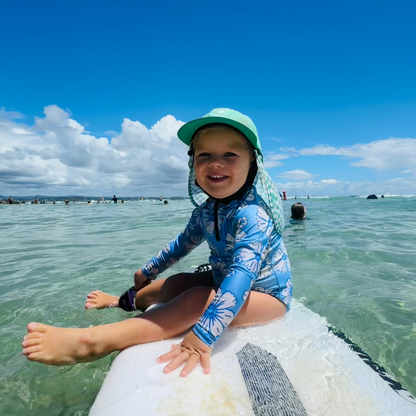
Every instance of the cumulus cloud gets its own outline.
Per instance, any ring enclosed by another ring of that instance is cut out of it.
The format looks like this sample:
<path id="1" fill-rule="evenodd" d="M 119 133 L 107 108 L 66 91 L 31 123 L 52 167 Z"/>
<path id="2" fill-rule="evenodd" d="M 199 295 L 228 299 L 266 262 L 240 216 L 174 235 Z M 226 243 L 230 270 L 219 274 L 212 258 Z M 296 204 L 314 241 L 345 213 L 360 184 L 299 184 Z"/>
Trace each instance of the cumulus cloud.
<path id="1" fill-rule="evenodd" d="M 124 119 L 120 132 L 111 138 L 95 136 L 87 132 L 83 126 L 71 117 L 68 112 L 55 105 L 44 107 L 44 117 L 36 118 L 34 124 L 30 126 L 14 120 L 21 118 L 19 114 L 2 111 L 0 115 L 0 181 L 2 187 L 20 194 L 32 191 L 54 195 L 66 193 L 92 193 L 137 195 L 164 194 L 168 196 L 185 194 L 187 177 L 187 147 L 176 138 L 176 131 L 184 124 L 168 114 L 149 129 L 138 121 Z"/>
<path id="2" fill-rule="evenodd" d="M 389 138 L 389 139 L 374 141 L 367 144 L 358 144 L 348 147 L 337 148 L 325 145 L 320 145 L 310 148 L 305 148 L 298 151 L 299 155 L 306 156 L 313 156 L 322 155 L 327 156 L 332 155 L 352 159 L 360 159 L 350 164 L 356 166 L 370 168 L 382 171 L 389 170 L 396 170 L 406 168 L 414 168 L 416 161 L 416 139 L 408 138 Z"/>
<path id="3" fill-rule="evenodd" d="M 298 180 L 302 181 L 303 180 L 311 179 L 316 175 L 306 172 L 307 171 L 296 169 L 298 170 L 288 171 L 284 172 L 278 175 L 279 177 L 286 178 L 294 180 Z"/>

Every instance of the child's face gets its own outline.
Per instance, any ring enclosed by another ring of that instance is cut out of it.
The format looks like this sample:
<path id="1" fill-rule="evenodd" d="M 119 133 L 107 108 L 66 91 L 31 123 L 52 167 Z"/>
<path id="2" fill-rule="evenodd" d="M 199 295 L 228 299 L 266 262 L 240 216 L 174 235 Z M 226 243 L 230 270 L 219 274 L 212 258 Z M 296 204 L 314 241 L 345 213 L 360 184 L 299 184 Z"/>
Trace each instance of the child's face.
<path id="1" fill-rule="evenodd" d="M 194 170 L 196 179 L 200 187 L 211 196 L 218 199 L 229 197 L 239 190 L 244 184 L 247 178 L 250 167 L 252 157 L 245 139 L 238 137 L 232 130 L 226 129 L 208 131 L 197 140 L 195 148 L 194 165 Z"/>

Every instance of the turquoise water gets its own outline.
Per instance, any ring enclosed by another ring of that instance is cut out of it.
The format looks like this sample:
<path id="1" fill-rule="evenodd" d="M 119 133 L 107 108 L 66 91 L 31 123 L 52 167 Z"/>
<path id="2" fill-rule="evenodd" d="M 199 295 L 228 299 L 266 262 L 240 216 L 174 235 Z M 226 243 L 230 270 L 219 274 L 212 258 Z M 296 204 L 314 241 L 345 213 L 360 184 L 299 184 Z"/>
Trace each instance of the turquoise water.
<path id="1" fill-rule="evenodd" d="M 21 342 L 27 323 L 35 321 L 66 327 L 83 327 L 119 321 L 127 315 L 121 310 L 84 311 L 86 294 L 97 288 L 118 295 L 132 284 L 133 273 L 183 228 L 193 208 L 188 201 L 170 201 L 168 206 L 156 201 L 139 201 L 116 204 L 26 205 L 0 205 L 0 415 L 9 415 L 87 415 L 115 354 L 92 363 L 61 367 L 47 366 L 29 362 L 21 354 Z M 292 265 L 294 280 L 294 296 L 315 312 L 326 317 L 329 323 L 342 331 L 401 383 L 415 396 L 416 389 L 416 198 L 391 197 L 377 200 L 358 198 L 336 198 L 301 200 L 307 208 L 309 220 L 299 223 L 288 223 L 284 237 Z M 208 252 L 204 244 L 166 274 L 167 275 L 207 261 Z M 285 201 L 285 212 L 288 220 L 292 201 Z"/>

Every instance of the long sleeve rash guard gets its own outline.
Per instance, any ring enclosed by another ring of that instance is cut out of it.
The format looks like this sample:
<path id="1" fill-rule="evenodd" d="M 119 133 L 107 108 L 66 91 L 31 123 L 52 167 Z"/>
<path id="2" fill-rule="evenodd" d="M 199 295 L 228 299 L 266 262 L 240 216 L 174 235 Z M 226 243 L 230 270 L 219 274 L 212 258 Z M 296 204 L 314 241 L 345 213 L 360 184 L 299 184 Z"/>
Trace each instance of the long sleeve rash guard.
<path id="1" fill-rule="evenodd" d="M 281 235 L 276 232 L 267 206 L 252 186 L 242 199 L 232 201 L 228 204 L 220 204 L 210 199 L 195 209 L 185 229 L 142 269 L 144 274 L 153 279 L 160 273 L 177 262 L 206 239 L 211 251 L 209 261 L 212 267 L 214 281 L 217 287 L 217 293 L 210 305 L 193 328 L 193 332 L 206 344 L 212 347 L 240 310 L 247 298 L 250 290 L 267 293 L 277 298 L 289 307 L 292 294 L 292 283 L 290 265 Z"/>

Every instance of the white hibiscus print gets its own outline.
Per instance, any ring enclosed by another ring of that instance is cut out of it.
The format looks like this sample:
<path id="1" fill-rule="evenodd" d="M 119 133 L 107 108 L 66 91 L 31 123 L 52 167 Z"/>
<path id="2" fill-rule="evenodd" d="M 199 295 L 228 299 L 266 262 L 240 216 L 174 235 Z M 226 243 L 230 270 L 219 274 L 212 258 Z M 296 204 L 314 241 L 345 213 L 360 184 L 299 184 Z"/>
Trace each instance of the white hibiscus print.
<path id="1" fill-rule="evenodd" d="M 258 251 L 261 246 L 261 242 L 253 242 L 249 244 L 254 248 L 252 249 L 242 248 L 239 252 L 236 261 L 245 265 L 250 272 L 255 275 L 257 274 L 259 267 L 260 260 L 258 255 Z"/>
<path id="2" fill-rule="evenodd" d="M 251 291 L 245 291 L 243 295 L 243 301 L 245 302 L 247 299 L 250 292 Z"/>
<path id="3" fill-rule="evenodd" d="M 292 280 L 290 279 L 289 278 L 286 282 L 285 289 L 282 290 L 282 294 L 284 297 L 284 299 L 283 300 L 286 305 L 289 305 L 292 297 Z"/>
<path id="4" fill-rule="evenodd" d="M 286 253 L 279 249 L 277 253 L 274 256 L 273 261 L 274 265 L 273 266 L 273 270 L 282 273 L 290 272 L 290 265 L 289 260 Z"/>
<path id="5" fill-rule="evenodd" d="M 259 207 L 257 209 L 257 226 L 259 230 L 267 235 L 271 235 L 270 234 L 273 229 L 273 223 L 271 222 L 269 217 L 265 210 Z"/>
<path id="6" fill-rule="evenodd" d="M 247 218 L 245 217 L 243 217 L 238 220 L 236 234 L 235 239 L 238 240 L 242 240 L 246 235 L 246 234 L 243 230 L 243 229 L 247 224 Z"/>
<path id="7" fill-rule="evenodd" d="M 226 245 L 225 252 L 229 252 L 233 250 L 234 248 L 235 243 L 235 239 L 232 234 L 228 233 L 227 232 L 226 241 Z"/>
<path id="8" fill-rule="evenodd" d="M 204 216 L 203 221 L 203 226 L 206 231 L 209 235 L 213 235 L 214 229 L 214 222 L 213 218 L 207 217 L 209 216 Z"/>
<path id="9" fill-rule="evenodd" d="M 199 323 L 211 333 L 215 337 L 219 337 L 225 328 L 231 323 L 234 318 L 234 313 L 231 309 L 236 305 L 237 300 L 235 295 L 228 291 L 223 294 L 221 289 L 218 289 L 217 293 L 213 300 L 199 321 Z"/>

